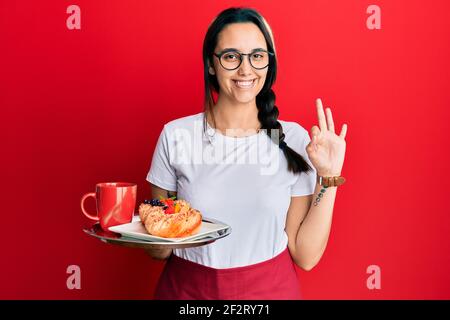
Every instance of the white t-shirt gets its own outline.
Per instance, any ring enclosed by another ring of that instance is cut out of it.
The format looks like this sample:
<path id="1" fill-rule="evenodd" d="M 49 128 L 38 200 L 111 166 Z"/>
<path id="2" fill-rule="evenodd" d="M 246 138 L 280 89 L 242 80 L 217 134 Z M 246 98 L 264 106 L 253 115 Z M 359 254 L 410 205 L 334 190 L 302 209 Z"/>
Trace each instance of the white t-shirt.
<path id="1" fill-rule="evenodd" d="M 204 121 L 204 111 L 197 114 L 176 119 L 166 123 L 159 137 L 147 177 L 147 181 L 166 190 L 177 191 L 177 199 L 184 199 L 201 212 L 204 216 L 219 220 L 231 226 L 232 230 L 231 234 L 209 245 L 184 249 L 174 249 L 173 253 L 182 258 L 207 266 L 220 269 L 246 266 L 271 259 L 287 248 L 288 239 L 285 229 L 287 212 L 292 197 L 313 194 L 316 181 L 316 170 L 312 165 L 305 149 L 310 141 L 309 132 L 296 122 L 279 120 L 285 134 L 285 142 L 309 163 L 313 171 L 299 175 L 288 171 L 286 158 L 278 145 L 274 143 L 264 130 L 245 137 L 236 138 L 216 131 Z M 203 133 L 204 124 L 208 127 L 207 134 Z M 215 131 L 213 138 L 209 135 Z"/>

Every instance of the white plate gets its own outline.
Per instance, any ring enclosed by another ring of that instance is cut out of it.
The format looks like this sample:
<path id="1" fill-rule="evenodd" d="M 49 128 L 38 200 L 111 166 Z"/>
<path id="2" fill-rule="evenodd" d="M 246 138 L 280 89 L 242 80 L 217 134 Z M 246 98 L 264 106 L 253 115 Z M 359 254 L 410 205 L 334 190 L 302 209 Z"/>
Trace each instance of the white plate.
<path id="1" fill-rule="evenodd" d="M 118 233 L 125 237 L 129 237 L 152 242 L 156 241 L 171 242 L 182 242 L 190 240 L 199 239 L 210 236 L 210 235 L 222 230 L 225 230 L 229 228 L 229 226 L 225 224 L 208 222 L 209 221 L 202 221 L 202 224 L 200 230 L 197 234 L 191 236 L 179 238 L 166 238 L 155 236 L 149 234 L 140 220 L 139 216 L 135 216 L 132 222 L 130 223 L 109 227 L 110 231 Z"/>

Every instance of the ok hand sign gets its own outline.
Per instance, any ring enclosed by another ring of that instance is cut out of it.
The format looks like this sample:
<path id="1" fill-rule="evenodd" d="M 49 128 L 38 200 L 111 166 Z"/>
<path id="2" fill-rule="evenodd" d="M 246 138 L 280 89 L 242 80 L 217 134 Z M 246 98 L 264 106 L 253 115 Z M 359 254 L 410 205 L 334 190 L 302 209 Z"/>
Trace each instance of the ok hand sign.
<path id="1" fill-rule="evenodd" d="M 321 99 L 316 99 L 316 106 L 318 117 L 319 127 L 315 126 L 312 127 L 311 132 L 312 139 L 306 148 L 308 156 L 316 170 L 318 175 L 325 176 L 340 176 L 342 169 L 345 155 L 346 145 L 345 137 L 347 132 L 347 124 L 343 124 L 340 135 L 336 135 L 334 125 L 332 114 L 330 108 L 326 108 L 326 117 L 322 105 Z"/>

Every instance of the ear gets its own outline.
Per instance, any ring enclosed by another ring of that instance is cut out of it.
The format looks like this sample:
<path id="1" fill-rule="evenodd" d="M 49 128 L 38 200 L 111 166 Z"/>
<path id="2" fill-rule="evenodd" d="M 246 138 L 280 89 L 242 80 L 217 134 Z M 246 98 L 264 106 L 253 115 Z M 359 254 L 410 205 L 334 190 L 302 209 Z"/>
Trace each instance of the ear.
<path id="1" fill-rule="evenodd" d="M 214 75 L 215 73 L 215 71 L 213 67 L 211 66 L 209 60 L 208 63 L 208 70 L 211 75 Z"/>

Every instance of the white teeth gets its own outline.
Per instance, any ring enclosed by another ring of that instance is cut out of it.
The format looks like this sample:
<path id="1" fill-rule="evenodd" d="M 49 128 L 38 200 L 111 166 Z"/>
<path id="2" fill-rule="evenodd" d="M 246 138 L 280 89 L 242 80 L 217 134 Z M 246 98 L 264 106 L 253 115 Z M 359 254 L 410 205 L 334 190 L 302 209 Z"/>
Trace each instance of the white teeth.
<path id="1" fill-rule="evenodd" d="M 248 81 L 237 81 L 233 80 L 236 84 L 238 87 L 245 88 L 250 88 L 254 85 L 255 81 L 256 80 Z"/>

